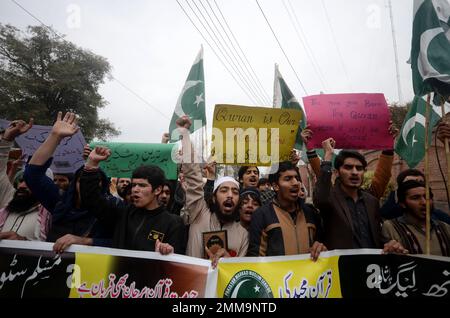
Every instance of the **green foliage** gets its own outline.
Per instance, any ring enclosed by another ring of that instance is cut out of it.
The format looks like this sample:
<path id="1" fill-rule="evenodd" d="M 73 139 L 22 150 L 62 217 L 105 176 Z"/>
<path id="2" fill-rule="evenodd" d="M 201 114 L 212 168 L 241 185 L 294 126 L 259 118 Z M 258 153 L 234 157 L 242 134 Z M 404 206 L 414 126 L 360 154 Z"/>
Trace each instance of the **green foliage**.
<path id="1" fill-rule="evenodd" d="M 407 113 L 410 106 L 411 106 L 411 101 L 409 104 L 403 105 L 394 104 L 390 105 L 389 110 L 391 115 L 391 119 L 397 128 L 400 129 L 402 126 Z"/>
<path id="2" fill-rule="evenodd" d="M 362 189 L 367 190 L 369 189 L 372 182 L 372 180 L 374 176 L 374 171 L 366 171 L 364 175 L 364 179 L 363 183 L 361 187 Z M 394 190 L 394 185 L 390 180 L 383 195 L 380 199 L 382 202 L 386 199 L 390 192 Z"/>
<path id="3" fill-rule="evenodd" d="M 363 185 L 362 183 L 361 188 L 365 190 L 369 189 L 371 182 L 373 178 L 374 172 L 372 171 L 366 171 L 364 175 Z"/>
<path id="4" fill-rule="evenodd" d="M 79 116 L 79 124 L 85 137 L 89 141 L 95 137 L 102 141 L 111 136 L 116 136 L 121 133 L 107 119 L 98 119 L 98 109 L 104 107 L 107 103 L 98 92 L 99 87 L 109 73 L 111 68 L 106 59 L 91 52 L 80 48 L 69 42 L 54 36 L 52 32 L 43 26 L 29 26 L 25 34 L 13 26 L 0 24 L 0 111 L 1 117 L 11 120 L 19 118 L 26 119 L 33 116 L 36 124 L 47 125 L 52 125 L 59 110 L 63 112 L 71 111 Z"/>

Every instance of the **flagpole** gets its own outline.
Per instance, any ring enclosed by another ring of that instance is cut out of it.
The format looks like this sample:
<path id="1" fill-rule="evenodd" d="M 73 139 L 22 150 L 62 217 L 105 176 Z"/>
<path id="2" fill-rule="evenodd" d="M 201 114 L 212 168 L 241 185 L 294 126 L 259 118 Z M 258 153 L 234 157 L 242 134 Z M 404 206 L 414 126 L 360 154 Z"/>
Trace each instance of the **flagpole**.
<path id="1" fill-rule="evenodd" d="M 447 176 L 447 192 L 450 198 L 450 152 L 449 139 L 447 138 L 445 138 L 445 148 L 446 154 L 448 175 Z M 442 96 L 441 103 L 441 108 L 442 116 L 442 120 L 445 120 L 445 100 Z"/>
<path id="2" fill-rule="evenodd" d="M 273 108 L 277 108 L 277 96 L 278 86 L 280 85 L 278 79 L 277 81 L 278 69 L 278 65 L 279 64 L 275 63 L 275 67 L 274 82 L 274 86 L 273 103 Z M 280 106 L 281 108 L 281 104 L 280 102 Z"/>
<path id="3" fill-rule="evenodd" d="M 427 97 L 426 111 L 425 136 L 425 171 L 426 193 L 426 254 L 430 256 L 430 188 L 429 181 L 430 177 L 429 168 L 429 159 L 428 155 L 429 143 L 429 126 L 430 108 L 431 94 L 429 93 Z"/>
<path id="4" fill-rule="evenodd" d="M 207 125 L 205 122 L 204 135 L 204 145 L 205 149 L 203 153 L 204 159 L 205 157 L 205 161 L 208 165 L 209 162 L 208 161 L 210 154 L 208 151 L 208 138 L 207 129 Z"/>

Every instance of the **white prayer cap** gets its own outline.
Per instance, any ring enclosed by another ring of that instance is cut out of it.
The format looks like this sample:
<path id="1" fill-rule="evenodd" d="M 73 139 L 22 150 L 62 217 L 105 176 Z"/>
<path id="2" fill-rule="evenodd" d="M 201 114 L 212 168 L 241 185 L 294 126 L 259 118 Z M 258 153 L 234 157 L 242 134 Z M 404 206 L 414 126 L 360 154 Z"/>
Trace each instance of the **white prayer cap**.
<path id="1" fill-rule="evenodd" d="M 240 186 L 239 184 L 234 178 L 228 176 L 222 177 L 216 180 L 215 179 L 213 193 L 215 193 L 218 188 L 224 183 L 226 182 L 230 182 L 234 183 L 237 187 L 239 190 Z"/>

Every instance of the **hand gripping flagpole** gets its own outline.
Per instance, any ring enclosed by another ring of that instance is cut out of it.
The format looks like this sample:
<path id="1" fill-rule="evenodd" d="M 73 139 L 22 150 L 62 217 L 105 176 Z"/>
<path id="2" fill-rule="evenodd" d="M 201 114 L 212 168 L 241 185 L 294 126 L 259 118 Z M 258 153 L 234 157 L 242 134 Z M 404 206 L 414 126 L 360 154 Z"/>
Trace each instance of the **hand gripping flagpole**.
<path id="1" fill-rule="evenodd" d="M 430 188 L 429 181 L 430 177 L 429 168 L 429 158 L 428 154 L 429 144 L 429 127 L 430 107 L 431 95 L 429 92 L 427 97 L 426 112 L 425 135 L 425 172 L 426 194 L 426 254 L 430 256 Z"/>
<path id="2" fill-rule="evenodd" d="M 445 138 L 445 143 L 444 141 L 445 147 L 446 156 L 447 162 L 447 174 L 448 172 L 446 183 L 447 181 L 447 189 L 448 197 L 450 197 L 450 152 L 449 139 L 447 138 Z M 443 96 L 441 100 L 441 105 L 442 119 L 444 122 L 445 118 L 445 100 Z"/>

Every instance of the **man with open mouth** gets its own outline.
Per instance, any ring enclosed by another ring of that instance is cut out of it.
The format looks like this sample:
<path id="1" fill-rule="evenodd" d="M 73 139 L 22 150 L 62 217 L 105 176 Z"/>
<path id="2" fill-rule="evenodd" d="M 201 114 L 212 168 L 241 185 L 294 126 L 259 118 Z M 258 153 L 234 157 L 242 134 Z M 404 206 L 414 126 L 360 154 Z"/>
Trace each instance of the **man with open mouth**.
<path id="1" fill-rule="evenodd" d="M 113 248 L 150 251 L 156 251 L 162 254 L 169 254 L 173 252 L 183 255 L 185 250 L 184 237 L 184 224 L 180 216 L 169 213 L 165 206 L 161 204 L 158 198 L 162 191 L 165 180 L 165 174 L 159 167 L 152 165 L 144 165 L 133 170 L 131 181 L 132 188 L 131 193 L 132 204 L 117 206 L 113 204 L 101 195 L 99 183 L 100 179 L 99 166 L 100 162 L 107 160 L 112 153 L 107 147 L 96 147 L 90 154 L 83 170 L 80 181 L 81 196 L 83 204 L 102 222 L 114 229 Z"/>
<path id="2" fill-rule="evenodd" d="M 252 216 L 255 211 L 261 206 L 261 202 L 260 193 L 258 189 L 254 188 L 249 188 L 245 189 L 241 189 L 239 204 L 238 203 L 239 209 L 239 220 L 241 225 L 248 230 L 250 226 Z"/>
<path id="3" fill-rule="evenodd" d="M 426 189 L 424 183 L 416 180 L 410 180 L 399 184 L 397 192 L 398 201 L 403 211 L 402 216 L 395 219 L 384 221 L 382 229 L 383 241 L 396 240 L 400 244 L 411 254 L 424 254 L 426 250 L 425 248 L 426 244 Z M 450 256 L 450 226 L 442 221 L 431 219 L 430 246 L 430 255 Z M 431 204 L 433 195 L 430 192 Z"/>
<path id="4" fill-rule="evenodd" d="M 324 242 L 329 249 L 381 248 L 381 221 L 379 213 L 379 200 L 368 193 L 361 190 L 365 171 L 367 163 L 363 155 L 356 151 L 350 150 L 343 150 L 337 155 L 334 165 L 337 177 L 334 186 L 332 182 L 332 159 L 335 142 L 333 138 L 329 138 L 322 143 L 325 154 L 321 167 L 321 173 L 316 184 L 314 200 L 315 207 L 319 209 L 323 219 L 324 231 Z"/>
<path id="5" fill-rule="evenodd" d="M 317 260 L 321 251 L 326 251 L 326 246 L 318 241 L 321 233 L 321 225 L 320 216 L 316 210 L 311 207 L 306 205 L 299 197 L 302 185 L 299 171 L 297 167 L 290 161 L 279 163 L 277 171 L 269 175 L 269 179 L 276 194 L 276 196 L 271 203 L 261 207 L 254 212 L 252 216 L 249 233 L 249 243 L 248 256 L 273 256 L 303 254 L 310 253 L 313 260 Z"/>
<path id="6" fill-rule="evenodd" d="M 239 169 L 238 174 L 239 182 L 240 182 L 243 189 L 251 188 L 255 188 L 258 186 L 259 176 L 260 175 L 258 167 L 254 166 L 243 166 Z"/>
<path id="7" fill-rule="evenodd" d="M 186 186 L 186 204 L 185 209 L 189 215 L 189 236 L 186 253 L 188 256 L 199 257 L 206 257 L 212 260 L 213 267 L 216 267 L 219 258 L 237 256 L 241 257 L 246 255 L 248 244 L 248 232 L 237 222 L 239 210 L 238 206 L 240 185 L 234 178 L 227 176 L 215 180 L 211 200 L 207 203 L 204 197 L 203 183 L 200 163 L 194 162 L 193 157 L 189 158 L 183 157 L 183 169 Z M 187 154 L 192 147 L 188 130 L 191 124 L 189 117 L 183 116 L 177 120 L 177 124 L 182 140 L 182 147 L 184 155 Z M 205 237 L 211 232 L 215 232 L 217 236 L 221 237 L 226 248 L 222 248 L 218 249 L 213 252 L 208 249 Z"/>

